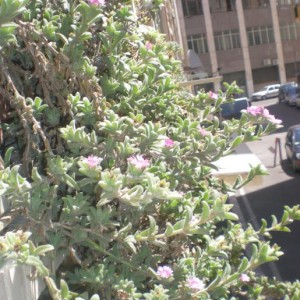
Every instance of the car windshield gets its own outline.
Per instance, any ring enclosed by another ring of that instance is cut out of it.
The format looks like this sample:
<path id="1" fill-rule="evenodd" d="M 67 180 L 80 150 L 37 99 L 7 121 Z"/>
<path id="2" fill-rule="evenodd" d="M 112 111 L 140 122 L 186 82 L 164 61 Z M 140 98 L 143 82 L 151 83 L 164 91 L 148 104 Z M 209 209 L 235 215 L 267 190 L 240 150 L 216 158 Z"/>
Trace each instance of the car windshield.
<path id="1" fill-rule="evenodd" d="M 298 129 L 294 132 L 294 144 L 296 145 L 300 144 L 300 128 Z"/>
<path id="2" fill-rule="evenodd" d="M 294 84 L 290 84 L 282 87 L 284 88 L 282 89 L 287 90 L 291 88 L 295 87 L 295 85 Z"/>
<path id="3" fill-rule="evenodd" d="M 266 86 L 262 88 L 261 91 L 265 91 L 268 90 L 268 86 Z"/>

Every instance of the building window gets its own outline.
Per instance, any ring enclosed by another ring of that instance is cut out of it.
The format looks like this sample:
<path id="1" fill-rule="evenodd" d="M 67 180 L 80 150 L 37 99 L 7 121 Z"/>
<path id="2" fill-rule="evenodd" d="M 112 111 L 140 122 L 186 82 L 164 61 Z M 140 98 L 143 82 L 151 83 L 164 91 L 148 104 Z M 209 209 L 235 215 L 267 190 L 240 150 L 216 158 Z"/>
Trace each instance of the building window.
<path id="1" fill-rule="evenodd" d="M 214 36 L 216 48 L 217 51 L 227 50 L 241 47 L 240 39 L 240 35 L 238 30 L 237 29 L 235 30 L 228 30 L 220 32 L 215 32 Z"/>
<path id="2" fill-rule="evenodd" d="M 213 1 L 209 1 L 210 5 L 210 9 L 211 13 L 223 12 L 234 11 L 235 9 L 235 0 L 211 0 Z"/>
<path id="3" fill-rule="evenodd" d="M 208 53 L 208 48 L 206 35 L 204 34 L 198 34 L 196 35 L 192 35 L 188 36 L 188 48 L 192 50 L 198 54 L 203 54 Z"/>
<path id="4" fill-rule="evenodd" d="M 246 9 L 253 9 L 257 8 L 268 7 L 269 5 L 269 0 L 244 0 L 242 1 L 243 5 L 243 8 Z"/>
<path id="5" fill-rule="evenodd" d="M 202 2 L 202 0 L 182 0 L 182 4 L 184 16 L 190 16 L 199 15 L 203 15 Z"/>
<path id="6" fill-rule="evenodd" d="M 247 29 L 248 38 L 249 46 L 253 46 L 265 44 L 269 44 L 274 43 L 274 34 L 272 26 L 268 25 L 270 26 L 262 26 L 252 27 Z"/>
<path id="7" fill-rule="evenodd" d="M 281 39 L 284 41 L 295 40 L 300 39 L 300 24 L 288 24 L 286 25 L 280 26 Z"/>

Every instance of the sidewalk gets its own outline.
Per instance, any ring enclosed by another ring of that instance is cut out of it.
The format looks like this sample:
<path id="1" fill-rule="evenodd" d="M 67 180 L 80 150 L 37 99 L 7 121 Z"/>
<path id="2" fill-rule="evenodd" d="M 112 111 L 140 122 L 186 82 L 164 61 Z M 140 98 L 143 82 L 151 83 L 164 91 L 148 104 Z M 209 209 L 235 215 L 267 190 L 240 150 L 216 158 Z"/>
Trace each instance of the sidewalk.
<path id="1" fill-rule="evenodd" d="M 224 179 L 227 183 L 233 184 L 236 178 L 239 175 L 245 178 L 251 169 L 251 166 L 254 167 L 260 164 L 265 171 L 267 169 L 263 166 L 261 162 L 257 156 L 251 152 L 246 144 L 242 144 L 231 154 L 223 157 L 215 163 L 219 170 L 217 171 L 213 171 L 214 176 Z M 263 184 L 263 176 L 256 176 L 252 182 L 248 185 L 254 186 Z"/>

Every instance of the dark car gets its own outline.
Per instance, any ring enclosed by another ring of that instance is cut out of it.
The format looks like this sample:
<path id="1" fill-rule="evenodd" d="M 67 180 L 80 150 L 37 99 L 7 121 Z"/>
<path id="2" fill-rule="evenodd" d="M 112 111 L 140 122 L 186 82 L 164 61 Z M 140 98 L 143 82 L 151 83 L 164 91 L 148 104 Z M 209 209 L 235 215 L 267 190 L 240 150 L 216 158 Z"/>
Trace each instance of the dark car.
<path id="1" fill-rule="evenodd" d="M 247 109 L 250 105 L 250 103 L 247 97 L 240 97 L 242 98 L 238 98 L 231 102 L 223 103 L 222 103 L 220 107 L 221 108 L 220 115 L 221 120 L 236 119 L 240 119 L 241 115 L 241 111 Z"/>
<path id="2" fill-rule="evenodd" d="M 299 171 L 300 169 L 300 124 L 298 124 L 293 126 L 288 129 L 286 137 L 285 146 L 287 158 L 291 163 L 294 171 Z"/>
<path id="3" fill-rule="evenodd" d="M 296 89 L 298 85 L 297 84 L 293 82 L 288 82 L 290 83 L 281 84 L 281 86 L 279 88 L 278 101 L 280 102 L 285 101 L 287 100 L 287 96 L 291 93 Z"/>
<path id="4" fill-rule="evenodd" d="M 297 98 L 299 98 L 300 92 L 300 88 L 298 87 L 294 87 L 294 88 L 289 90 L 286 97 L 286 101 L 289 106 L 295 106 L 296 104 Z"/>

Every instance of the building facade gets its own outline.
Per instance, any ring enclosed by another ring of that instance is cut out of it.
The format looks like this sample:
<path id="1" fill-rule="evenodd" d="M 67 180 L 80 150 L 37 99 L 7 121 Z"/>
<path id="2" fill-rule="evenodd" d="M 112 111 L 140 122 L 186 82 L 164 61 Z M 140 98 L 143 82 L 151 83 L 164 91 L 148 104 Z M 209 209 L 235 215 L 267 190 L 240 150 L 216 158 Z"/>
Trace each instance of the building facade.
<path id="1" fill-rule="evenodd" d="M 297 81 L 300 73 L 300 23 L 297 19 L 297 0 L 174 0 L 178 25 L 180 29 L 181 42 L 185 53 L 189 48 L 198 54 L 202 63 L 205 72 L 211 77 L 222 75 L 223 80 L 230 83 L 236 81 L 239 86 L 243 88 L 248 96 L 263 86 L 272 83 L 283 83 L 291 81 Z M 182 61 L 186 63 L 186 58 Z"/>

